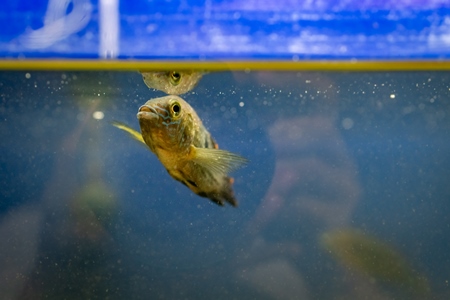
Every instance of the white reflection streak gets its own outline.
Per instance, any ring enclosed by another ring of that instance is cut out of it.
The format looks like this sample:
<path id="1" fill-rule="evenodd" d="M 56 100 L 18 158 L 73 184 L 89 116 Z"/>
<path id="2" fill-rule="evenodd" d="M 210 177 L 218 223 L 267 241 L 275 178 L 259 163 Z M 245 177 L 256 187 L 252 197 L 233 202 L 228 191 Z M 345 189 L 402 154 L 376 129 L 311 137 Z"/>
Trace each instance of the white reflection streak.
<path id="1" fill-rule="evenodd" d="M 49 47 L 58 41 L 66 38 L 72 34 L 77 32 L 84 28 L 87 25 L 91 18 L 92 6 L 89 0 L 49 0 L 47 11 L 44 20 L 44 26 L 36 30 L 32 30 L 25 33 L 21 38 L 22 41 L 25 46 L 32 49 L 40 49 Z M 67 14 L 68 9 L 72 3 L 72 10 Z"/>
<path id="2" fill-rule="evenodd" d="M 99 56 L 103 58 L 112 58 L 117 57 L 118 53 L 119 35 L 119 9 L 118 0 L 100 0 L 99 3 L 100 24 L 99 25 L 100 41 L 99 52 Z"/>

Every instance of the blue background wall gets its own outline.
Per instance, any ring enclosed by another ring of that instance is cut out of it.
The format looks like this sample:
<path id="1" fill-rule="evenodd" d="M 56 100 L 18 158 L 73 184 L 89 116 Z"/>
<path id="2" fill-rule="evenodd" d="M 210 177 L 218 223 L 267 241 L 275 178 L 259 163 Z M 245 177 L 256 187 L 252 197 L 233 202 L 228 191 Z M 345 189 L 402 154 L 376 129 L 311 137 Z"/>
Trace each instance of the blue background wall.
<path id="1" fill-rule="evenodd" d="M 448 58 L 450 54 L 450 3 L 446 1 L 355 1 L 296 1 L 292 0 L 240 1 L 207 0 L 203 1 L 183 0 L 130 1 L 54 0 L 37 0 L 0 4 L 0 58 L 35 58 L 39 57 L 76 58 L 198 59 L 245 59 L 254 58 L 297 60 L 320 59 L 385 59 Z"/>

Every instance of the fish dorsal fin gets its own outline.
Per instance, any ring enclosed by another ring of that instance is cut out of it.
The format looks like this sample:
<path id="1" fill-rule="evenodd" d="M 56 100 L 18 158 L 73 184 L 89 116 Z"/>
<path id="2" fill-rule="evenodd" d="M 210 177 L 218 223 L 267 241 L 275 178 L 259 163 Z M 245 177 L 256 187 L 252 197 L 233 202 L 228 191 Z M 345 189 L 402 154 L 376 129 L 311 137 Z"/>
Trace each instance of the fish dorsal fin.
<path id="1" fill-rule="evenodd" d="M 197 164 L 212 171 L 226 175 L 227 174 L 239 168 L 248 163 L 247 159 L 237 154 L 224 150 L 209 148 L 198 148 L 191 145 L 191 153 L 192 161 Z"/>
<path id="2" fill-rule="evenodd" d="M 141 133 L 135 130 L 127 125 L 124 124 L 113 120 L 112 125 L 126 132 L 134 139 L 144 144 L 145 144 L 145 142 L 143 138 Z"/>

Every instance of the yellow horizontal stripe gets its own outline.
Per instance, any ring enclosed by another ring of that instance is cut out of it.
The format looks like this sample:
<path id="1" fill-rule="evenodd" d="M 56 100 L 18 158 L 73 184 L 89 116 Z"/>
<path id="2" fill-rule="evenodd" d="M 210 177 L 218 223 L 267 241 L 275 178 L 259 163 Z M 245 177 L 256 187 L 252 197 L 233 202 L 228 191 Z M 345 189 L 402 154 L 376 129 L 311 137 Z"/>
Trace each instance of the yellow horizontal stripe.
<path id="1" fill-rule="evenodd" d="M 56 71 L 63 70 L 90 70 L 94 71 L 101 70 L 117 71 L 154 70 L 181 70 L 238 71 L 252 70 L 283 71 L 419 71 L 442 70 L 450 70 L 450 60 L 421 60 L 399 61 L 349 60 L 331 60 L 309 61 L 276 61 L 260 60 L 238 61 L 162 61 L 136 60 L 78 60 L 46 59 L 38 60 L 32 59 L 14 60 L 0 59 L 0 70 L 52 70 Z"/>

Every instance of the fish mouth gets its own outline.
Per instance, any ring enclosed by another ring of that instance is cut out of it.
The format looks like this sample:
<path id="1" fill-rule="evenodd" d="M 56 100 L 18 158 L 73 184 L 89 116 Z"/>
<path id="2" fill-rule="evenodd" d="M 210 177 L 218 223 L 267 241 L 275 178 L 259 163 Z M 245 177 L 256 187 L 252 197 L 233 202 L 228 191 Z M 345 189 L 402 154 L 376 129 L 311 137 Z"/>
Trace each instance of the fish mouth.
<path id="1" fill-rule="evenodd" d="M 137 114 L 137 118 L 140 119 L 155 119 L 159 118 L 159 117 L 156 111 L 153 107 L 146 105 L 142 105 L 139 109 Z"/>

